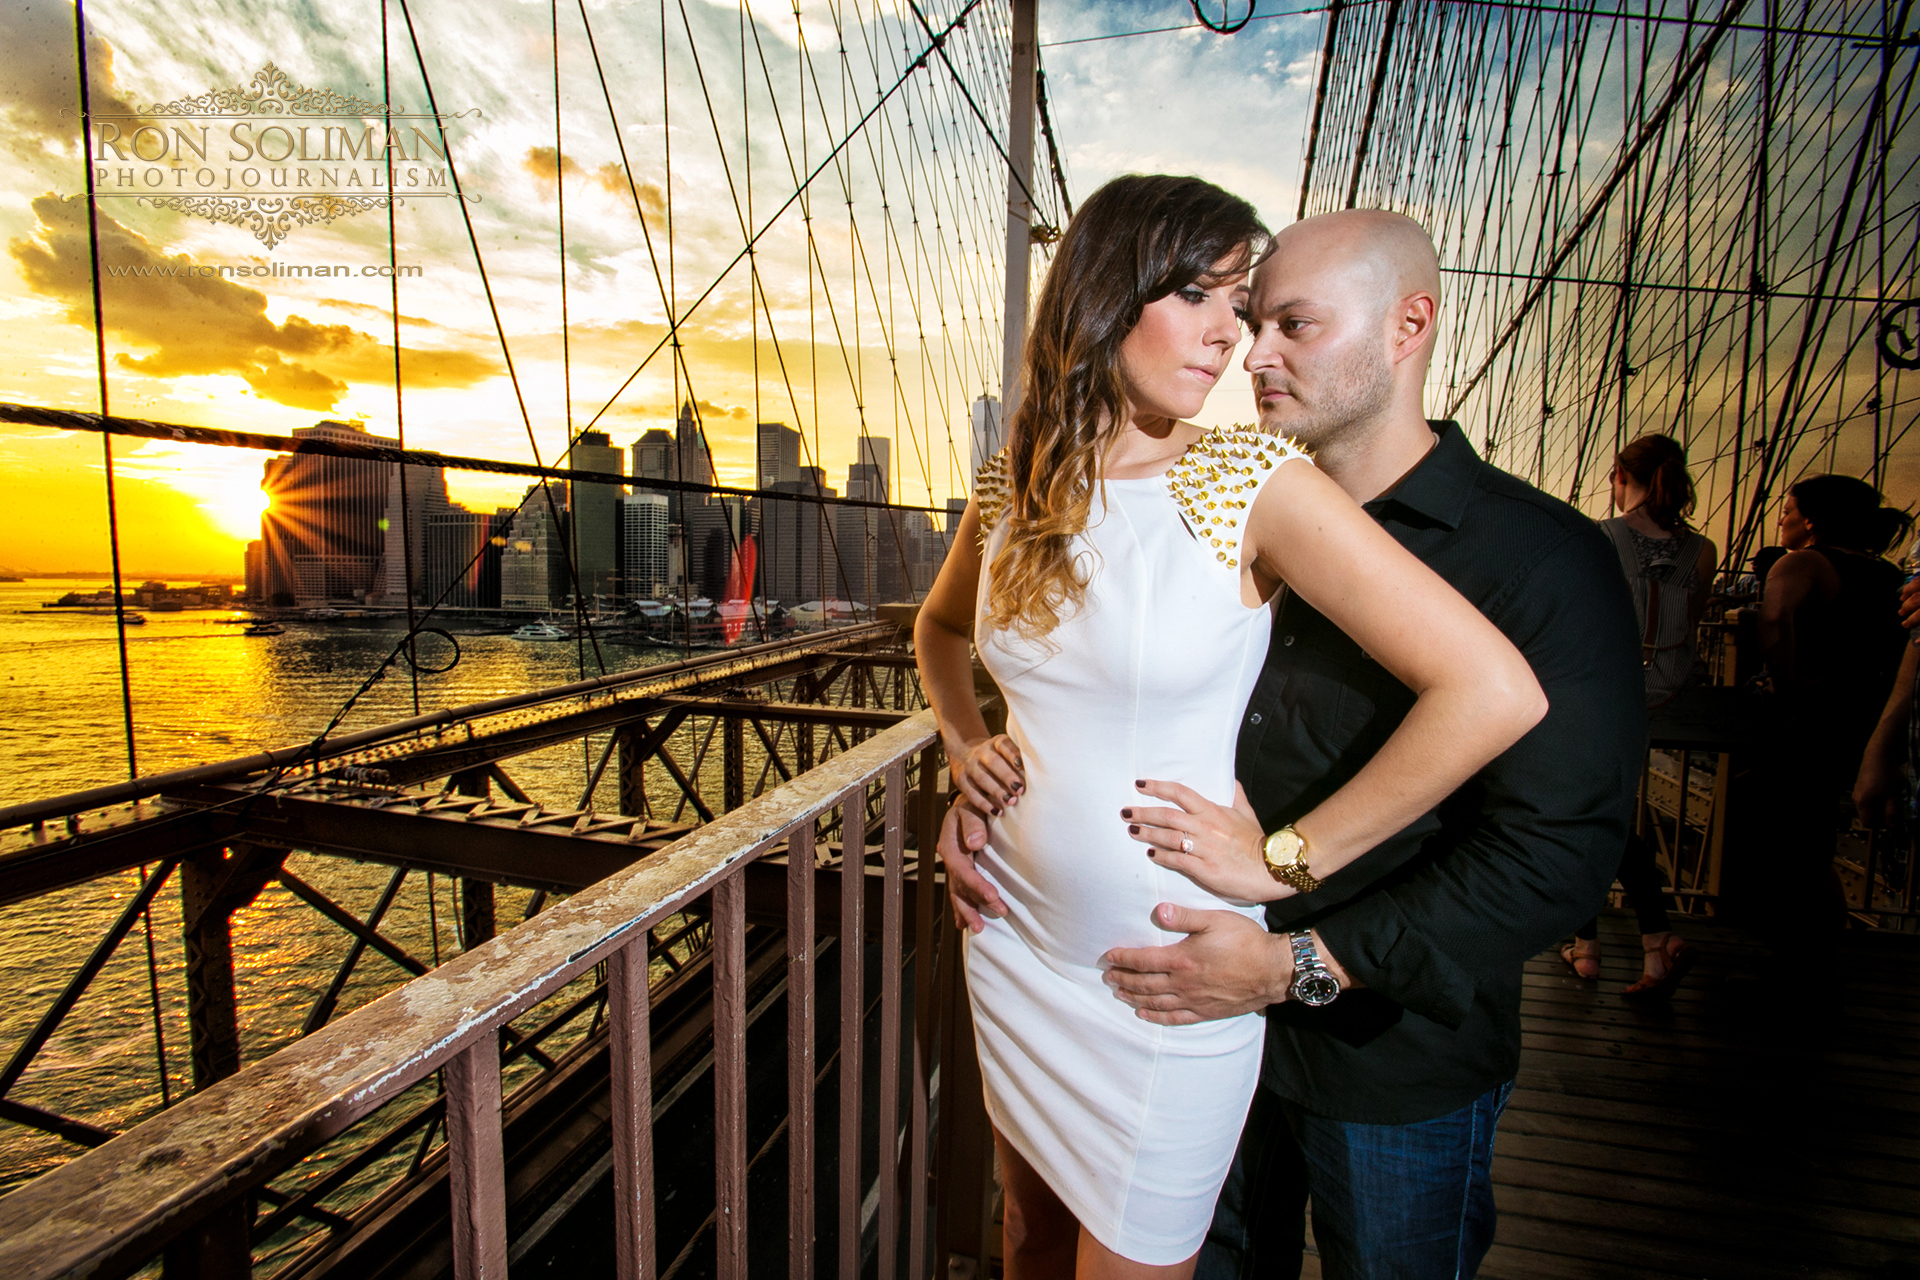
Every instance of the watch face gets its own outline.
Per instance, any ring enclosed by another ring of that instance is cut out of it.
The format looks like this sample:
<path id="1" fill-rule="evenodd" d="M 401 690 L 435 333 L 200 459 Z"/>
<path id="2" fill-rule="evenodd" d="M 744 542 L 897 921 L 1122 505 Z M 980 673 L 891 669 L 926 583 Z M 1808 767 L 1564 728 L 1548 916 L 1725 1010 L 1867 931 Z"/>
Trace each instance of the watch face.
<path id="1" fill-rule="evenodd" d="M 1306 973 L 1297 978 L 1292 989 L 1293 996 L 1302 1003 L 1311 1006 L 1323 1006 L 1332 1002 L 1340 993 L 1338 982 L 1328 973 Z"/>
<path id="2" fill-rule="evenodd" d="M 1303 839 L 1292 828 L 1285 828 L 1268 838 L 1264 848 L 1265 858 L 1270 868 L 1284 868 L 1293 866 L 1299 861 L 1304 843 Z"/>

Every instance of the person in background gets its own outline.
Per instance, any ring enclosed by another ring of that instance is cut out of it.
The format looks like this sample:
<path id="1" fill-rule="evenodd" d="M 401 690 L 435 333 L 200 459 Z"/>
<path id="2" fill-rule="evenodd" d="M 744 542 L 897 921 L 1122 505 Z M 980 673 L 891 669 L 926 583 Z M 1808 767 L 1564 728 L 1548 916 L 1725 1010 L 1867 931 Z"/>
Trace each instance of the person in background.
<path id="1" fill-rule="evenodd" d="M 1711 594 L 1718 553 L 1713 543 L 1687 523 L 1696 501 L 1683 445 L 1662 433 L 1637 437 L 1618 453 L 1611 476 L 1613 503 L 1620 515 L 1599 522 L 1616 549 L 1636 604 L 1648 709 L 1667 705 L 1693 680 L 1697 630 Z M 1642 937 L 1643 973 L 1623 994 L 1636 997 L 1663 995 L 1675 987 L 1698 958 L 1685 941 L 1671 932 L 1664 901 L 1663 878 L 1652 847 L 1636 833 L 1629 831 L 1617 876 L 1636 915 Z M 1590 920 L 1559 950 L 1564 961 L 1582 979 L 1596 979 L 1600 972 L 1597 920 Z"/>
<path id="2" fill-rule="evenodd" d="M 1862 825 L 1878 831 L 1894 824 L 1903 799 L 1907 799 L 1907 783 L 1902 767 L 1920 777 L 1920 758 L 1914 732 L 1920 721 L 1913 714 L 1913 704 L 1920 695 L 1920 646 L 1908 643 L 1880 719 L 1864 750 L 1852 794 Z M 1910 616 L 1907 625 L 1914 625 L 1920 614 Z M 1909 583 L 1908 597 L 1918 594 Z"/>
<path id="3" fill-rule="evenodd" d="M 1762 764 L 1762 792 L 1775 808 L 1767 842 L 1755 845 L 1747 873 L 1726 887 L 1735 907 L 1748 910 L 1757 926 L 1775 938 L 1811 927 L 1836 929 L 1844 923 L 1844 904 L 1831 862 L 1840 804 L 1848 795 L 1901 663 L 1902 634 L 1896 608 L 1904 574 L 1882 554 L 1913 525 L 1909 515 L 1885 506 L 1880 492 L 1856 477 L 1823 475 L 1801 480 L 1790 488 L 1779 519 L 1779 541 L 1788 551 L 1768 573 L 1759 622 L 1761 649 L 1774 690 L 1776 743 Z"/>

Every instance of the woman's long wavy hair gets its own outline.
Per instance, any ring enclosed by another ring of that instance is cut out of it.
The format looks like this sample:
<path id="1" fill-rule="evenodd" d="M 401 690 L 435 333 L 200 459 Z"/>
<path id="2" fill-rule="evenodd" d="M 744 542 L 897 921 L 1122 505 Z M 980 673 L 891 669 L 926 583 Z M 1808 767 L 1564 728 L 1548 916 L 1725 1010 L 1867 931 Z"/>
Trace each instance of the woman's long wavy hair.
<path id="1" fill-rule="evenodd" d="M 1035 305 L 1023 355 L 1020 398 L 1009 424 L 1009 494 L 1001 520 L 1008 534 L 992 561 L 989 613 L 993 626 L 1041 640 L 1084 602 L 1087 581 L 1074 565 L 1072 542 L 1087 526 L 1101 456 L 1112 439 L 1130 420 L 1119 349 L 1149 304 L 1195 282 L 1207 287 L 1253 266 L 1267 251 L 1270 237 L 1251 204 L 1201 179 L 1161 175 L 1131 175 L 1113 179 L 1086 200 L 1063 234 Z"/>

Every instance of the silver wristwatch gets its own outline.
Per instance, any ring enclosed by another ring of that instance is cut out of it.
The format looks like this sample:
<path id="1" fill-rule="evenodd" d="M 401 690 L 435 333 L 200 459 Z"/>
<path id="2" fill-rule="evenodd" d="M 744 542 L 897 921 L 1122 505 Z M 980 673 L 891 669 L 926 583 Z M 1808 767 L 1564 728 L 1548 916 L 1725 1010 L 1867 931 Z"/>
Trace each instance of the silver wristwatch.
<path id="1" fill-rule="evenodd" d="M 1339 995 L 1341 990 L 1338 982 L 1320 959 L 1310 931 L 1300 931 L 1289 934 L 1295 970 L 1288 994 L 1291 998 L 1310 1007 L 1319 1007 L 1332 1003 Z"/>

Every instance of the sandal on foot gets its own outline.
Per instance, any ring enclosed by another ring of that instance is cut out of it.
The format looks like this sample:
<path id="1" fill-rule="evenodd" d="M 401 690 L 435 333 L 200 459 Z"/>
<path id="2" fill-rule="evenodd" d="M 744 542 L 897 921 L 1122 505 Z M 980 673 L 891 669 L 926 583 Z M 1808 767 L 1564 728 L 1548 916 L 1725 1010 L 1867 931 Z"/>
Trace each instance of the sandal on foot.
<path id="1" fill-rule="evenodd" d="M 1600 976 L 1599 944 L 1597 940 L 1575 939 L 1562 944 L 1559 949 L 1559 956 L 1575 976 L 1583 980 L 1592 981 Z"/>
<path id="2" fill-rule="evenodd" d="M 1623 990 L 1622 995 L 1629 998 L 1658 998 L 1668 996 L 1698 961 L 1699 953 L 1682 938 L 1674 934 L 1662 948 L 1654 948 L 1663 952 L 1667 965 L 1667 972 L 1659 977 L 1644 974 L 1634 983 Z"/>

